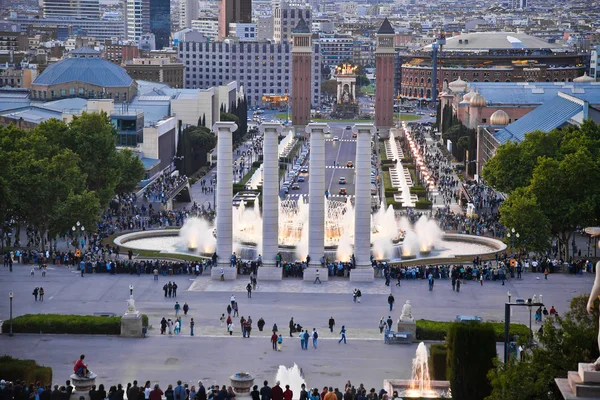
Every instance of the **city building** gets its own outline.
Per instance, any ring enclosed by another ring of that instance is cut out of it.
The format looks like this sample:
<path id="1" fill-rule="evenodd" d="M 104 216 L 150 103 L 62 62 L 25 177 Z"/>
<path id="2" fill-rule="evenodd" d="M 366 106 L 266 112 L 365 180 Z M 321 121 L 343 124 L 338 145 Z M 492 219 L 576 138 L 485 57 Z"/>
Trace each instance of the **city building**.
<path id="1" fill-rule="evenodd" d="M 238 22 L 243 23 L 252 23 L 252 0 L 218 0 L 218 9 L 219 7 L 218 20 L 219 32 L 218 39 L 221 40 L 229 36 L 230 23 Z"/>
<path id="2" fill-rule="evenodd" d="M 171 25 L 170 10 L 170 0 L 149 0 L 150 33 L 154 34 L 156 49 L 160 49 L 170 46 Z"/>
<path id="3" fill-rule="evenodd" d="M 273 39 L 274 33 L 274 25 L 273 16 L 269 14 L 270 15 L 260 15 L 256 18 L 257 26 L 257 40 L 261 41 L 265 40 L 269 40 Z"/>
<path id="4" fill-rule="evenodd" d="M 331 34 L 321 33 L 319 36 L 319 42 L 321 50 L 322 61 L 322 65 L 330 68 L 334 68 L 343 63 L 354 62 L 354 40 L 352 35 L 338 34 Z"/>
<path id="5" fill-rule="evenodd" d="M 83 19 L 100 19 L 100 11 L 99 0 L 72 0 L 68 1 L 62 0 L 42 0 L 42 14 L 44 18 L 58 18 L 71 17 Z"/>
<path id="6" fill-rule="evenodd" d="M 309 5 L 303 2 L 298 2 L 282 0 L 280 1 L 274 1 L 272 14 L 273 18 L 273 38 L 276 43 L 291 42 L 292 38 L 292 31 L 298 24 L 301 18 L 303 19 L 309 28 L 312 26 L 312 14 Z"/>
<path id="7" fill-rule="evenodd" d="M 94 37 L 99 40 L 110 39 L 124 39 L 126 36 L 126 26 L 125 21 L 109 19 L 85 19 L 73 17 L 69 17 L 35 18 L 27 16 L 15 16 L 8 17 L 8 21 L 18 26 L 17 31 L 24 33 L 50 29 L 56 29 L 57 33 L 57 39 L 62 40 L 71 35 Z"/>
<path id="8" fill-rule="evenodd" d="M 446 43 L 438 53 L 438 63 L 437 84 L 440 92 L 444 84 L 460 78 L 468 82 L 569 82 L 584 73 L 588 60 L 589 54 L 563 48 L 539 38 L 520 33 L 510 32 L 479 32 L 463 34 L 445 39 Z M 431 44 L 417 51 L 401 53 L 402 63 L 402 83 L 401 96 L 406 99 L 420 99 L 431 100 L 432 76 L 432 57 Z"/>
<path id="9" fill-rule="evenodd" d="M 525 10 L 527 7 L 527 0 L 508 0 L 508 5 L 510 9 L 521 10 Z"/>
<path id="10" fill-rule="evenodd" d="M 116 103 L 129 101 L 136 94 L 136 83 L 126 72 L 123 68 L 100 57 L 101 53 L 85 47 L 72 51 L 69 58 L 50 64 L 35 80 L 31 85 L 31 98 L 44 101 L 73 97 L 77 97 L 89 99 L 113 99 Z"/>
<path id="11" fill-rule="evenodd" d="M 217 18 L 201 18 L 192 21 L 192 29 L 203 34 L 207 38 L 214 40 L 218 39 L 219 29 L 219 23 Z"/>
<path id="12" fill-rule="evenodd" d="M 137 45 L 133 43 L 127 42 L 121 42 L 108 39 L 104 43 L 104 57 L 108 60 L 117 64 L 121 64 L 125 62 L 130 61 L 139 56 L 139 50 Z"/>
<path id="13" fill-rule="evenodd" d="M 20 32 L 14 32 L 4 31 L 0 33 L 0 51 L 24 51 L 30 48 L 29 44 L 29 40 L 28 36 Z"/>
<path id="14" fill-rule="evenodd" d="M 23 67 L 19 65 L 15 66 L 8 66 L 0 65 L 0 87 L 23 88 L 30 88 L 32 83 L 38 77 L 38 71 L 35 65 Z"/>
<path id="15" fill-rule="evenodd" d="M 590 58 L 590 63 L 589 76 L 597 81 L 599 80 L 600 76 L 600 72 L 598 72 L 598 68 L 600 67 L 599 63 L 600 61 L 600 45 L 596 45 L 591 51 Z"/>
<path id="16" fill-rule="evenodd" d="M 168 58 L 136 58 L 125 64 L 125 70 L 129 76 L 136 80 L 144 80 L 154 82 L 164 83 L 173 88 L 183 88 L 184 74 L 184 65 L 180 63 L 174 63 Z"/>
<path id="17" fill-rule="evenodd" d="M 257 32 L 256 24 L 252 23 L 242 23 L 236 22 L 234 23 L 230 23 L 229 32 L 230 37 L 235 37 L 241 42 L 256 42 L 257 40 L 256 34 Z"/>
<path id="18" fill-rule="evenodd" d="M 281 95 L 292 94 L 291 79 L 291 62 L 292 44 L 288 42 L 278 44 L 265 42 L 256 42 L 252 43 L 229 40 L 218 42 L 212 42 L 199 33 L 194 31 L 184 34 L 184 40 L 178 43 L 178 58 L 185 66 L 185 78 L 184 87 L 201 89 L 223 85 L 236 79 L 243 87 L 251 105 L 263 105 L 262 95 Z M 318 43 L 313 43 L 312 50 L 311 104 L 316 105 L 320 104 L 320 49 Z"/>
<path id="19" fill-rule="evenodd" d="M 150 31 L 150 8 L 149 4 L 150 0 L 126 0 L 126 16 L 125 23 L 126 21 L 127 40 L 137 42 L 141 39 L 142 35 Z"/>
<path id="20" fill-rule="evenodd" d="M 188 28 L 192 28 L 192 21 L 197 19 L 199 15 L 199 5 L 198 0 L 180 0 L 179 5 L 179 25 L 180 29 Z"/>
<path id="21" fill-rule="evenodd" d="M 152 33 L 146 33 L 142 35 L 138 41 L 138 46 L 139 50 L 147 52 L 153 51 L 157 50 L 155 35 Z"/>

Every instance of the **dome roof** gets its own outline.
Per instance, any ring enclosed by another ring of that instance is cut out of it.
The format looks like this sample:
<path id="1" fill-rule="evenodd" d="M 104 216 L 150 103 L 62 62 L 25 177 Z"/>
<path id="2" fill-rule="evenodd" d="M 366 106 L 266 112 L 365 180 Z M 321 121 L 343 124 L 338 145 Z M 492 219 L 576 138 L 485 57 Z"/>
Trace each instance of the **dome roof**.
<path id="1" fill-rule="evenodd" d="M 595 82 L 595 79 L 587 75 L 587 73 L 584 73 L 584 75 L 573 79 L 573 82 Z"/>
<path id="2" fill-rule="evenodd" d="M 477 93 L 470 99 L 470 105 L 473 107 L 484 107 L 488 104 L 487 103 L 485 99 L 481 94 Z"/>
<path id="3" fill-rule="evenodd" d="M 490 124 L 493 125 L 508 125 L 510 119 L 508 115 L 505 111 L 501 110 L 497 110 L 491 115 L 490 120 Z"/>
<path id="4" fill-rule="evenodd" d="M 467 82 L 462 80 L 460 76 L 458 79 L 448 84 L 448 87 L 454 92 L 465 92 L 467 89 Z"/>
<path id="5" fill-rule="evenodd" d="M 123 68 L 113 63 L 101 58 L 87 58 L 74 57 L 62 60 L 48 66 L 37 78 L 33 83 L 39 85 L 54 85 L 77 81 L 86 83 L 102 87 L 128 87 L 133 83 L 133 79 L 129 76 Z"/>
<path id="6" fill-rule="evenodd" d="M 475 88 L 471 88 L 470 92 L 469 92 L 463 96 L 463 100 L 470 102 L 471 98 L 473 97 L 477 94 L 474 89 Z"/>

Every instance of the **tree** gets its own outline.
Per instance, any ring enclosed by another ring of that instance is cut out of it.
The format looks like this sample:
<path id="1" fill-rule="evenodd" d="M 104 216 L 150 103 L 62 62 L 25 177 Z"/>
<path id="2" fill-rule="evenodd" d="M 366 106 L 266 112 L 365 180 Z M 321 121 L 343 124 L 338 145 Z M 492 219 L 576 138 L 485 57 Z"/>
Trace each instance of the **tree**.
<path id="1" fill-rule="evenodd" d="M 448 347 L 447 357 L 449 378 L 453 400 L 482 400 L 491 393 L 491 388 L 486 376 L 489 370 L 493 368 L 493 360 L 497 358 L 494 328 L 490 324 L 478 323 L 470 323 L 456 322 L 449 327 L 447 339 Z"/>
<path id="2" fill-rule="evenodd" d="M 327 100 L 330 101 L 337 96 L 337 81 L 333 79 L 332 79 L 324 81 L 321 85 L 321 92 L 325 95 L 327 96 Z"/>
<path id="3" fill-rule="evenodd" d="M 550 222 L 540 207 L 534 194 L 523 188 L 519 188 L 512 193 L 500 207 L 500 221 L 502 225 L 508 228 L 513 228 L 521 235 L 518 239 L 513 237 L 511 241 L 517 248 L 524 248 L 535 251 L 546 251 L 550 244 Z"/>
<path id="4" fill-rule="evenodd" d="M 554 378 L 566 378 L 568 371 L 577 371 L 578 363 L 595 361 L 598 356 L 597 338 L 598 334 L 598 301 L 597 299 L 591 315 L 586 313 L 587 296 L 578 296 L 571 299 L 570 310 L 562 317 L 558 316 L 547 319 L 543 327 L 543 331 L 538 334 L 539 345 L 529 351 L 525 352 L 523 361 L 512 360 L 506 365 L 497 362 L 495 368 L 489 372 L 488 377 L 492 386 L 492 391 L 487 400 L 500 400 L 508 399 L 523 400 L 549 398 L 549 392 L 556 398 L 562 398 L 554 382 Z"/>
<path id="5" fill-rule="evenodd" d="M 201 126 L 206 127 L 206 116 L 204 112 L 203 114 L 201 124 Z"/>
<path id="6" fill-rule="evenodd" d="M 215 147 L 217 140 L 216 136 L 206 127 L 192 127 L 185 128 L 182 134 L 178 148 L 178 156 L 184 158 L 178 163 L 178 168 L 182 174 L 190 176 L 207 163 L 207 153 Z"/>

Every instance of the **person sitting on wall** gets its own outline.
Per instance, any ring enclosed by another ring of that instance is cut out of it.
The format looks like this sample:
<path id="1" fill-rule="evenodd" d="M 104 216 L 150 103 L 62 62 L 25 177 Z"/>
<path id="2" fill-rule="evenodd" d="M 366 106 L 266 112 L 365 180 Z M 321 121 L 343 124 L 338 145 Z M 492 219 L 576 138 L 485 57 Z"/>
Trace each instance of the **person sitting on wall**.
<path id="1" fill-rule="evenodd" d="M 88 369 L 88 367 L 83 361 L 85 357 L 85 355 L 81 354 L 80 359 L 75 362 L 74 369 L 75 374 L 80 377 L 86 377 L 91 373 Z"/>

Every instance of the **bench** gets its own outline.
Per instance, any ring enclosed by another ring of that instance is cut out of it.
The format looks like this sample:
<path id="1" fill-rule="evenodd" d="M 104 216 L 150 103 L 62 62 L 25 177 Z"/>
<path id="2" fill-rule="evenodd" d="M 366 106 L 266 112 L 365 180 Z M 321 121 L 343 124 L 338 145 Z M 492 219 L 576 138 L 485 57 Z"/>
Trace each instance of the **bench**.
<path id="1" fill-rule="evenodd" d="M 413 342 L 413 336 L 411 332 L 389 332 L 387 339 L 387 343 L 390 344 L 412 344 Z"/>

